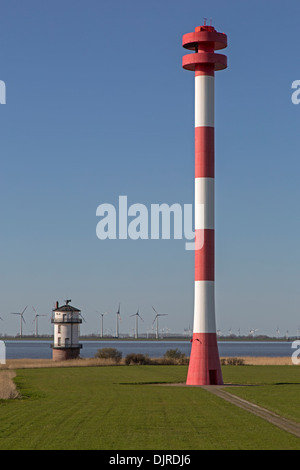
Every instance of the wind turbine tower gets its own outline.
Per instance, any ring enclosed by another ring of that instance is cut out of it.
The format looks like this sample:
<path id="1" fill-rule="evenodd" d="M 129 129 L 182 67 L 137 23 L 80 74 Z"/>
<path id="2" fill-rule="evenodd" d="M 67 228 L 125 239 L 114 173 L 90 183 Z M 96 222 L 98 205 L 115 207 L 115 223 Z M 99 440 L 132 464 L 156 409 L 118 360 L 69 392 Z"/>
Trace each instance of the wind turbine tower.
<path id="1" fill-rule="evenodd" d="M 193 52 L 183 56 L 182 65 L 184 69 L 195 72 L 195 279 L 194 302 L 194 321 L 192 345 L 187 380 L 187 385 L 202 385 L 223 384 L 217 341 L 215 314 L 215 280 L 214 273 L 215 263 L 214 252 L 215 236 L 214 213 L 215 177 L 214 166 L 214 121 L 215 71 L 227 68 L 227 56 L 214 52 L 227 47 L 227 36 L 223 33 L 217 32 L 213 26 L 208 26 L 204 20 L 204 25 L 195 28 L 195 31 L 184 35 L 182 41 L 183 47 Z"/>
<path id="2" fill-rule="evenodd" d="M 119 338 L 119 321 L 121 320 L 120 311 L 120 305 L 119 303 L 118 311 L 116 313 L 116 338 Z"/>
<path id="3" fill-rule="evenodd" d="M 34 321 L 35 323 L 35 337 L 39 336 L 38 335 L 38 317 L 42 316 L 44 317 L 48 315 L 42 314 L 38 314 L 34 307 L 32 306 L 33 309 L 35 313 Z"/>
<path id="4" fill-rule="evenodd" d="M 155 313 L 156 314 L 154 319 L 153 324 L 156 322 L 156 339 L 159 339 L 159 334 L 158 321 L 158 317 L 161 316 L 165 316 L 169 314 L 160 314 L 155 310 L 153 306 L 152 307 Z"/>
<path id="5" fill-rule="evenodd" d="M 24 313 L 28 306 L 26 306 L 22 312 L 14 313 L 16 312 L 14 312 L 10 314 L 19 315 L 20 317 L 20 337 L 22 337 L 22 324 L 23 322 L 26 323 L 24 317 Z"/>
<path id="6" fill-rule="evenodd" d="M 142 321 L 144 321 L 140 315 L 139 314 L 139 310 L 138 308 L 137 313 L 136 313 L 132 315 L 129 316 L 131 317 L 135 316 L 136 317 L 135 330 L 135 338 L 138 339 L 138 321 L 139 317 Z"/>
<path id="7" fill-rule="evenodd" d="M 103 313 L 100 313 L 101 317 L 101 338 L 103 338 L 104 334 L 103 324 L 103 320 L 104 314 L 105 316 L 107 312 Z"/>

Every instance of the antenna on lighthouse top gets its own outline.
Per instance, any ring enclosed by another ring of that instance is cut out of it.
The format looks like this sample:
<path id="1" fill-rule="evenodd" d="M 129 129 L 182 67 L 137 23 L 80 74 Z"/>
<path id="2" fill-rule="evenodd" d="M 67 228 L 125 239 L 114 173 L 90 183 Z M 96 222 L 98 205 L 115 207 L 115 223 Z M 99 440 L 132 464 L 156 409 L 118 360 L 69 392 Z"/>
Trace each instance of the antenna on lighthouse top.
<path id="1" fill-rule="evenodd" d="M 204 26 L 206 26 L 206 22 L 207 18 L 204 18 Z"/>

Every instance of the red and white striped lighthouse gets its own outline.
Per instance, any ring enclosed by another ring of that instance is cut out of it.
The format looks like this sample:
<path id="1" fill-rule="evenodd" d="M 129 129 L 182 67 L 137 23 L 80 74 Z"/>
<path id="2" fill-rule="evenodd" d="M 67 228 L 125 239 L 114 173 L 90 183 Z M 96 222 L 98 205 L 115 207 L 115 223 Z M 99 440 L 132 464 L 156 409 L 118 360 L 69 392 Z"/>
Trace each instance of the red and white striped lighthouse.
<path id="1" fill-rule="evenodd" d="M 217 341 L 215 315 L 215 279 L 214 274 L 215 266 L 214 247 L 215 243 L 214 206 L 215 183 L 214 158 L 214 97 L 215 93 L 214 76 L 216 70 L 221 70 L 227 68 L 227 57 L 222 54 L 215 53 L 215 50 L 222 49 L 227 46 L 227 35 L 217 32 L 214 27 L 205 24 L 196 28 L 195 32 L 184 34 L 182 42 L 183 47 L 195 52 L 183 56 L 182 63 L 183 69 L 195 71 L 195 279 L 194 302 L 194 321 L 191 353 L 186 385 L 202 385 L 223 384 Z"/>

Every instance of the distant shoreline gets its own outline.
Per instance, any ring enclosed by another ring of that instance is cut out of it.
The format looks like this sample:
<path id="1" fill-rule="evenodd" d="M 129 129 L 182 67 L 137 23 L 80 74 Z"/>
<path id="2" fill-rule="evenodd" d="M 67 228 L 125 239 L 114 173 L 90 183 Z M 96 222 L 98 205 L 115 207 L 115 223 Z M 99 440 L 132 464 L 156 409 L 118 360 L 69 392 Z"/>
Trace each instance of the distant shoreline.
<path id="1" fill-rule="evenodd" d="M 126 336 L 117 338 L 112 336 L 106 337 L 102 337 L 95 335 L 89 335 L 80 337 L 80 341 L 84 341 L 115 342 L 130 341 L 134 342 L 143 341 L 147 341 L 151 342 L 158 341 L 165 342 L 180 341 L 187 342 L 191 341 L 191 337 L 176 336 L 172 336 L 164 337 L 157 339 L 154 337 L 149 338 L 141 336 L 138 338 L 134 338 L 130 336 Z M 255 337 L 243 336 L 238 337 L 234 336 L 218 337 L 218 342 L 290 342 L 299 339 L 299 338 L 295 336 L 286 338 L 281 338 L 265 336 L 259 336 Z M 34 336 L 25 335 L 21 337 L 19 336 L 0 336 L 0 341 L 53 341 L 53 336 L 48 336 L 42 335 L 38 337 Z"/>

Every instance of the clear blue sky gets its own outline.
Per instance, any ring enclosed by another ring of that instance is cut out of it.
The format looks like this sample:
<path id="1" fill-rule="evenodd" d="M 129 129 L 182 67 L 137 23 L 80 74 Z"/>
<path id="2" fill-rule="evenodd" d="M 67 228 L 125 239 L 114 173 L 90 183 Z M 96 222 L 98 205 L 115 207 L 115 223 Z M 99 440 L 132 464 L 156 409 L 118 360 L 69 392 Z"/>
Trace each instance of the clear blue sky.
<path id="1" fill-rule="evenodd" d="M 100 332 L 100 318 L 95 311 L 108 312 L 105 327 L 115 331 L 115 313 L 120 301 L 122 315 L 121 332 L 132 330 L 135 320 L 128 317 L 139 308 L 145 322 L 139 325 L 142 332 L 150 327 L 154 317 L 151 305 L 169 316 L 161 318 L 161 326 L 175 333 L 193 325 L 194 254 L 185 250 L 183 240 L 100 241 L 96 236 L 96 207 L 102 203 L 117 203 L 119 195 L 127 195 L 129 204 L 142 203 L 149 207 L 151 203 L 193 203 L 194 165 L 194 75 L 181 69 L 181 58 L 185 52 L 181 45 L 181 36 L 211 18 L 216 29 L 228 35 L 228 70 L 216 73 L 216 308 L 217 326 L 224 334 L 230 330 L 247 334 L 250 328 L 258 328 L 260 333 L 275 334 L 278 326 L 282 334 L 295 334 L 299 324 L 300 285 L 299 214 L 300 186 L 299 137 L 300 107 L 291 103 L 291 83 L 299 78 L 299 1 L 230 1 L 158 0 L 146 1 L 53 0 L 47 3 L 36 0 L 2 0 L 0 20 L 0 79 L 6 82 L 8 104 L 0 106 L 1 138 L 0 206 L 1 210 L 0 315 L 0 332 L 16 334 L 19 330 L 19 319 L 9 314 L 28 306 L 25 316 L 24 334 L 34 331 L 32 304 L 39 313 L 50 313 L 56 300 L 72 299 L 72 304 L 81 309 L 87 322 L 82 325 L 82 333 Z M 40 319 L 39 332 L 52 333 L 52 326 L 48 319 Z"/>

